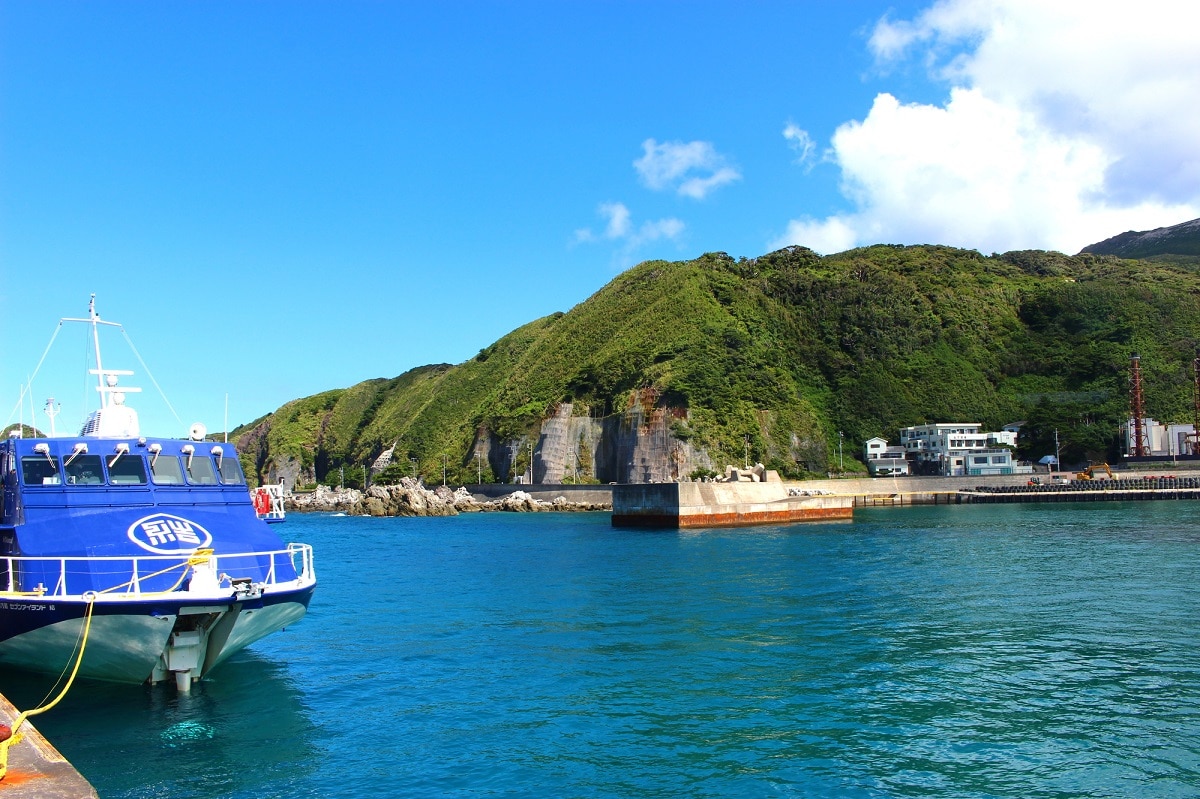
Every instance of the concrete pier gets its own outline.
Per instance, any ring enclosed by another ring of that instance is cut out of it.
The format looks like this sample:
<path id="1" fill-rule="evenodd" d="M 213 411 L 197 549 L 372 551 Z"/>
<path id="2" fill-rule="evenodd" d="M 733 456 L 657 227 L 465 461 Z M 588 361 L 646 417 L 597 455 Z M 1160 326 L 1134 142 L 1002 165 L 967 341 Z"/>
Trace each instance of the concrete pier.
<path id="1" fill-rule="evenodd" d="M 669 527 L 684 528 L 752 525 L 847 519 L 852 518 L 853 502 L 850 497 L 828 496 L 790 496 L 785 485 L 777 481 L 757 482 L 737 482 L 633 484 L 613 485 L 613 506 L 612 525 L 620 527 Z"/>
<path id="2" fill-rule="evenodd" d="M 0 782 L 0 799 L 97 799 L 97 792 L 77 770 L 27 721 L 22 726 L 23 738 L 9 749 L 7 775 Z M 0 722 L 10 728 L 20 713 L 6 698 L 0 695 Z"/>

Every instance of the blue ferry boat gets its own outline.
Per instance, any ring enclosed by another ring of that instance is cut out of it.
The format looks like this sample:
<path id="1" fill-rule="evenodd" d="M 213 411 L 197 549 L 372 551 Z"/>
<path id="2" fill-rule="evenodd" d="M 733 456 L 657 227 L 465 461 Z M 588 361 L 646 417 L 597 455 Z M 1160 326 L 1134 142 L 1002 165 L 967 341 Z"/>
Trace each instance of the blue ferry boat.
<path id="1" fill-rule="evenodd" d="M 105 369 L 100 363 L 99 325 L 115 325 L 96 316 L 93 297 L 88 319 L 63 319 L 92 325 L 100 406 L 74 437 L 53 435 L 33 438 L 14 436 L 0 442 L 0 666 L 58 674 L 71 666 L 82 643 L 86 647 L 78 673 L 85 678 L 134 683 L 174 680 L 183 692 L 232 654 L 304 617 L 316 585 L 312 548 L 306 544 L 284 543 L 277 534 L 278 505 L 267 492 L 250 492 L 232 444 L 205 440 L 203 426 L 194 424 L 188 440 L 141 436 L 136 412 L 124 402 L 126 395 L 139 389 L 123 387 L 119 380 L 132 372 Z"/>

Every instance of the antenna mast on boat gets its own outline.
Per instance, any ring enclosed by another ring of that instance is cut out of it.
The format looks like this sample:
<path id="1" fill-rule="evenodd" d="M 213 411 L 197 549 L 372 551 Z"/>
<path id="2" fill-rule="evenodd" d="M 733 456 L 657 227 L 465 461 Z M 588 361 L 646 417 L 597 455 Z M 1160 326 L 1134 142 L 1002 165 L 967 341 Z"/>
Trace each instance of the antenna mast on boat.
<path id="1" fill-rule="evenodd" d="M 55 419 L 57 415 L 61 412 L 61 403 L 56 403 L 53 397 L 47 399 L 44 409 L 44 411 L 50 421 L 50 433 L 51 437 L 56 436 Z"/>
<path id="2" fill-rule="evenodd" d="M 95 294 L 91 293 L 89 303 L 89 321 L 92 327 L 92 334 L 94 345 L 96 364 L 96 372 L 98 379 L 99 391 L 101 399 L 101 408 L 107 407 L 107 393 L 105 389 L 105 381 L 103 368 L 101 360 L 101 352 L 98 333 L 98 326 L 99 318 L 95 310 Z"/>
<path id="3" fill-rule="evenodd" d="M 84 319 L 62 318 L 60 324 L 67 322 L 81 322 L 91 326 L 97 368 L 89 371 L 98 378 L 97 390 L 100 396 L 99 410 L 89 416 L 80 435 L 138 435 L 136 412 L 124 405 L 126 393 L 136 393 L 142 390 L 136 387 L 119 386 L 119 376 L 133 375 L 133 371 L 109 369 L 103 367 L 99 337 L 99 326 L 104 325 L 124 329 L 119 323 L 102 320 L 95 308 L 95 293 L 89 299 L 88 317 Z"/>

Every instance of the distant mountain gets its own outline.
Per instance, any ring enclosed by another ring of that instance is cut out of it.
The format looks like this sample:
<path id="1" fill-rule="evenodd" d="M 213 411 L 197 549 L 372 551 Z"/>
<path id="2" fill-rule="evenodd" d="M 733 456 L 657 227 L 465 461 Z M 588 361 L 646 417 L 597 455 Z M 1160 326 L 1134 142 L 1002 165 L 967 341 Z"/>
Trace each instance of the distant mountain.
<path id="1" fill-rule="evenodd" d="M 726 465 L 761 462 L 789 477 L 864 469 L 856 457 L 871 436 L 897 441 L 899 427 L 928 422 L 978 422 L 990 429 L 1025 420 L 1019 451 L 1031 461 L 1060 449 L 1065 463 L 1119 459 L 1119 428 L 1127 416 L 1130 355 L 1139 353 L 1147 415 L 1165 422 L 1192 421 L 1192 363 L 1200 341 L 1200 272 L 1192 267 L 1099 255 L 1022 251 L 990 256 L 948 247 L 879 245 L 823 257 L 799 246 L 748 259 L 714 252 L 686 262 L 649 261 L 633 267 L 569 311 L 528 322 L 458 365 L 433 365 L 296 400 L 235 432 L 246 471 L 257 480 L 360 484 L 366 463 L 385 467 L 382 480 L 420 473 L 429 482 L 458 484 L 531 478 L 536 482 L 651 482 L 723 471 Z M 387 331 L 376 340 L 381 365 L 390 351 Z"/>
<path id="2" fill-rule="evenodd" d="M 1200 259 L 1200 218 L 1176 225 L 1142 232 L 1129 231 L 1086 247 L 1080 252 L 1101 255 L 1110 255 L 1130 259 L 1171 260 L 1170 256 L 1182 256 L 1186 259 Z"/>

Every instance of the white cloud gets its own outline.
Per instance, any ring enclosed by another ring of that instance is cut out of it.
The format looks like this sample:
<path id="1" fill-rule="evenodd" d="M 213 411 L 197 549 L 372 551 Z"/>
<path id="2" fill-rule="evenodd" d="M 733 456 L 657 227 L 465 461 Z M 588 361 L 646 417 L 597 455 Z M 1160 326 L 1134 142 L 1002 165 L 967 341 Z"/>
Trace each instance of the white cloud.
<path id="1" fill-rule="evenodd" d="M 643 156 L 632 163 L 644 185 L 654 190 L 667 190 L 672 188 L 681 195 L 697 199 L 703 199 L 716 188 L 741 179 L 741 173 L 728 163 L 728 159 L 717 152 L 711 143 L 699 141 L 658 143 L 654 138 L 643 141 Z"/>
<path id="2" fill-rule="evenodd" d="M 786 232 L 769 247 L 773 250 L 799 243 L 817 252 L 826 254 L 840 252 L 853 248 L 859 241 L 859 232 L 853 225 L 854 217 L 830 217 L 823 220 L 815 220 L 808 218 L 793 220 L 788 223 Z"/>
<path id="3" fill-rule="evenodd" d="M 888 94 L 878 95 L 865 119 L 844 123 L 833 136 L 831 158 L 842 171 L 842 189 L 855 210 L 822 220 L 804 219 L 791 222 L 776 246 L 823 241 L 840 248 L 883 241 L 901 243 L 936 242 L 990 250 L 1041 247 L 1070 251 L 1128 229 L 1148 229 L 1200 217 L 1200 125 L 1200 54 L 1184 21 L 1192 17 L 1189 3 L 1151 0 L 1132 6 L 1125 2 L 1062 0 L 941 0 L 910 21 L 881 19 L 868 44 L 882 65 L 916 56 L 951 89 L 941 105 L 905 104 Z"/>
<path id="4" fill-rule="evenodd" d="M 639 246 L 643 243 L 663 239 L 675 240 L 685 231 L 685 225 L 681 220 L 674 218 L 665 218 L 660 220 L 645 222 L 638 230 L 636 236 L 632 237 L 631 241 Z"/>
<path id="5" fill-rule="evenodd" d="M 788 122 L 783 131 L 783 136 L 788 142 L 789 147 L 797 154 L 795 162 L 800 165 L 810 168 L 815 159 L 816 149 L 816 144 L 808 132 L 792 122 Z"/>
<path id="6" fill-rule="evenodd" d="M 607 202 L 598 206 L 597 213 L 607 221 L 602 234 L 598 234 L 587 228 L 578 229 L 574 235 L 574 243 L 593 243 L 604 240 L 620 243 L 616 257 L 622 266 L 628 266 L 640 248 L 649 243 L 662 240 L 677 241 L 686 229 L 685 223 L 676 218 L 670 217 L 657 220 L 649 220 L 635 226 L 629 209 L 621 202 Z"/>
<path id="7" fill-rule="evenodd" d="M 605 237 L 609 239 L 621 238 L 629 235 L 631 223 L 631 216 L 629 210 L 624 204 L 618 202 L 601 204 L 598 212 L 609 219 L 605 232 Z"/>
<path id="8" fill-rule="evenodd" d="M 590 243 L 599 241 L 603 239 L 614 240 L 629 237 L 631 230 L 631 215 L 629 210 L 623 203 L 617 202 L 601 203 L 596 212 L 607 220 L 604 231 L 598 235 L 590 228 L 582 228 L 575 231 L 573 239 L 575 243 Z"/>

